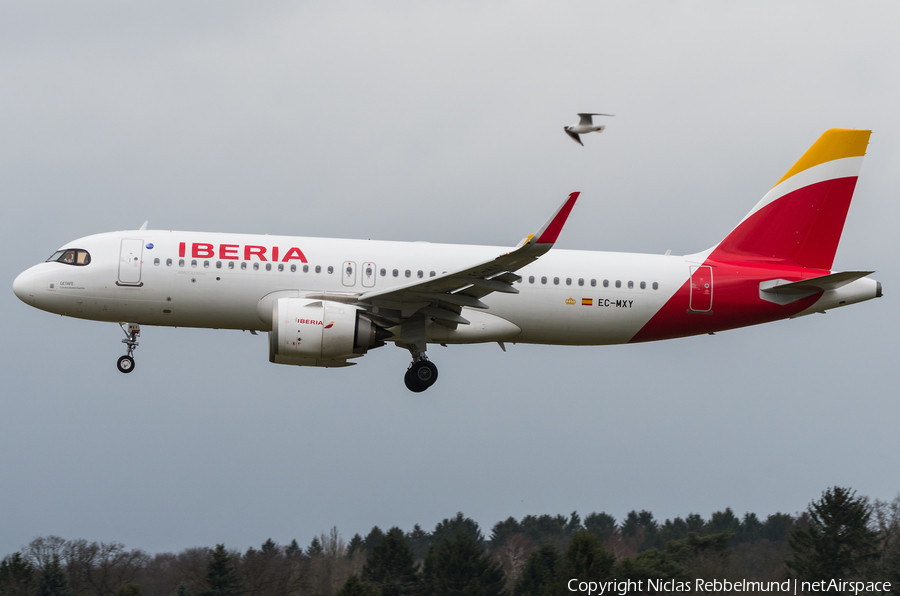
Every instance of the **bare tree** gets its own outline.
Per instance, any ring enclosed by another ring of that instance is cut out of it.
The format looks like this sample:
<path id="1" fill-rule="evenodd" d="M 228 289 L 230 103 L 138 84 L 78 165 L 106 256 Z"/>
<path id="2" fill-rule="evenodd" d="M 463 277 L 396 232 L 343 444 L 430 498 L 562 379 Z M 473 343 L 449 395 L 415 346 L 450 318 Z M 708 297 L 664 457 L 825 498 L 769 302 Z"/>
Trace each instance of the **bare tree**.
<path id="1" fill-rule="evenodd" d="M 508 536 L 499 547 L 493 550 L 493 555 L 502 566 L 506 580 L 506 594 L 512 594 L 515 585 L 521 576 L 527 561 L 531 554 L 538 550 L 538 545 L 524 534 L 516 533 Z"/>

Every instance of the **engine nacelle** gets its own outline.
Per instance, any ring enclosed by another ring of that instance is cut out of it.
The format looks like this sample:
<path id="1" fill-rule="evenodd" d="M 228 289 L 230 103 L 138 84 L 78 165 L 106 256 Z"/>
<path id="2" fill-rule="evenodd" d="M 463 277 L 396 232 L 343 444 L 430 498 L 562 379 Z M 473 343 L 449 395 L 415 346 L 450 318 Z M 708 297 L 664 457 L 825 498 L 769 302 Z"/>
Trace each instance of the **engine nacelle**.
<path id="1" fill-rule="evenodd" d="M 390 337 L 391 333 L 376 325 L 364 315 L 364 311 L 353 306 L 331 301 L 296 298 L 280 298 L 272 303 L 272 329 L 269 333 L 270 362 L 282 364 L 335 367 L 352 365 L 347 359 L 358 357 L 366 353 L 368 349 L 384 345 L 383 339 Z"/>

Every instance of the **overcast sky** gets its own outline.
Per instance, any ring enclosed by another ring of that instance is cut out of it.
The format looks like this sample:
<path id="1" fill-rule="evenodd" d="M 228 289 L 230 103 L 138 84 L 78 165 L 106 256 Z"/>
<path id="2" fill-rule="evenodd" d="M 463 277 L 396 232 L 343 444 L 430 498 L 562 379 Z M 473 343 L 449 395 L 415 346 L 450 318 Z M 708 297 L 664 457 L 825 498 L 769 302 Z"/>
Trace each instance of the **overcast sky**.
<path id="1" fill-rule="evenodd" d="M 900 489 L 900 403 L 897 388 L 900 101 L 900 6 L 895 2 L 618 2 L 114 2 L 0 3 L 0 276 L 7 289 L 0 293 L 0 557 L 43 535 L 121 542 L 153 553 L 221 543 L 240 550 L 267 540 L 304 543 L 335 525 L 346 539 L 375 525 L 429 528 L 460 510 L 489 529 L 510 515 L 606 511 L 620 520 L 632 509 L 650 509 L 658 519 L 723 510 L 796 513 L 832 485 L 849 486 L 873 498 L 892 499 Z M 269 364 L 265 334 L 143 327 L 135 373 L 122 376 L 114 366 L 124 349 L 117 325 L 61 318 L 26 306 L 12 292 L 13 277 L 76 237 L 137 227 L 149 218 L 151 228 L 512 245 L 539 225 L 571 190 L 583 194 L 557 246 L 577 249 L 686 254 L 706 249 L 722 238 L 827 128 L 869 128 L 874 131 L 834 268 L 876 270 L 886 297 L 811 317 L 718 334 L 642 345 L 605 347 L 459 346 L 429 349 L 441 380 L 424 394 L 407 392 L 402 377 L 410 356 L 391 345 L 373 351 L 349 369 L 309 369 Z M 615 113 L 603 135 L 588 135 L 580 148 L 562 132 L 583 111 Z"/>

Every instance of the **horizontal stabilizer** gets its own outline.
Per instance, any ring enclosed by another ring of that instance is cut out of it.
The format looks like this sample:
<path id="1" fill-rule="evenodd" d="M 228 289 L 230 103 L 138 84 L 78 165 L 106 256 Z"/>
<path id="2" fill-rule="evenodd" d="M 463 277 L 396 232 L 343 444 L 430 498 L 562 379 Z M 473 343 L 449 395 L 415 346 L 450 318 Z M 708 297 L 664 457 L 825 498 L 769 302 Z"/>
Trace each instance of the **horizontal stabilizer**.
<path id="1" fill-rule="evenodd" d="M 845 271 L 794 282 L 781 279 L 771 280 L 760 283 L 759 291 L 761 299 L 778 304 L 788 304 L 819 292 L 837 289 L 873 273 L 873 271 Z"/>

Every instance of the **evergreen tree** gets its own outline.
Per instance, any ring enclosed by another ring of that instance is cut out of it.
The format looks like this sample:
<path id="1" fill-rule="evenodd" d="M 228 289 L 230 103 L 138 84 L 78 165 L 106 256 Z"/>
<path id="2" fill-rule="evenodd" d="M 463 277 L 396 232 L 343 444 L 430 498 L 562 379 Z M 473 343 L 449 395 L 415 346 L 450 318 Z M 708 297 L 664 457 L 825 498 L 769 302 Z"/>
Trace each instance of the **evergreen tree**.
<path id="1" fill-rule="evenodd" d="M 296 539 L 292 539 L 291 543 L 286 547 L 285 552 L 286 557 L 293 557 L 302 556 L 303 552 L 298 543 Z"/>
<path id="2" fill-rule="evenodd" d="M 384 533 L 378 526 L 374 526 L 363 542 L 364 548 L 365 546 L 367 556 L 370 555 L 374 547 L 381 543 L 384 537 Z"/>
<path id="3" fill-rule="evenodd" d="M 713 513 L 707 525 L 707 534 L 718 534 L 726 532 L 736 536 L 740 529 L 740 520 L 734 514 L 731 508 L 726 508 L 724 512 L 717 512 Z"/>
<path id="4" fill-rule="evenodd" d="M 178 585 L 175 592 L 175 596 L 192 596 L 192 593 L 188 585 L 185 581 L 181 581 Z"/>
<path id="5" fill-rule="evenodd" d="M 733 542 L 739 543 L 754 542 L 760 539 L 762 533 L 763 525 L 758 518 L 755 513 L 747 512 L 745 514 Z"/>
<path id="6" fill-rule="evenodd" d="M 782 541 L 787 539 L 794 523 L 794 519 L 790 514 L 777 513 L 767 516 L 766 522 L 763 525 L 761 532 L 761 537 L 774 542 L 778 541 Z"/>
<path id="7" fill-rule="evenodd" d="M 513 596 L 555 596 L 557 589 L 557 579 L 558 569 L 561 565 L 561 558 L 555 547 L 551 543 L 546 543 L 529 557 L 521 576 L 515 586 L 513 592 Z"/>
<path id="8" fill-rule="evenodd" d="M 602 581 L 611 579 L 616 557 L 608 550 L 604 546 L 596 535 L 586 531 L 582 531 L 574 535 L 564 555 L 561 579 L 577 578 L 586 581 Z M 562 594 L 567 590 L 561 590 Z"/>
<path id="9" fill-rule="evenodd" d="M 645 581 L 650 579 L 657 580 L 663 580 L 690 581 L 690 576 L 666 553 L 653 548 L 639 554 L 635 557 L 623 560 L 615 569 L 615 577 L 619 580 Z"/>
<path id="10" fill-rule="evenodd" d="M 511 516 L 504 521 L 498 522 L 493 526 L 490 538 L 491 548 L 494 549 L 501 545 L 511 536 L 522 532 L 521 526 L 516 519 Z"/>
<path id="11" fill-rule="evenodd" d="M 379 592 L 374 586 L 368 583 L 361 581 L 359 576 L 356 574 L 351 574 L 348 578 L 343 587 L 337 592 L 335 596 L 378 596 Z"/>
<path id="12" fill-rule="evenodd" d="M 808 580 L 838 578 L 848 579 L 864 577 L 869 567 L 877 557 L 877 534 L 869 528 L 871 512 L 867 499 L 855 496 L 855 491 L 846 488 L 834 487 L 825 491 L 819 501 L 812 502 L 808 507 L 809 521 L 806 528 L 795 528 L 789 539 L 793 558 L 787 562 L 788 568 L 801 580 Z"/>
<path id="13" fill-rule="evenodd" d="M 0 595 L 7 596 L 31 596 L 36 587 L 36 576 L 35 567 L 23 558 L 19 551 L 3 558 L 0 562 Z"/>
<path id="14" fill-rule="evenodd" d="M 130 583 L 120 586 L 116 591 L 114 596 L 141 596 L 141 590 L 139 586 L 135 584 Z"/>
<path id="15" fill-rule="evenodd" d="M 666 520 L 664 524 L 660 527 L 658 535 L 658 543 L 665 546 L 669 541 L 683 539 L 688 535 L 689 531 L 687 523 L 681 517 L 677 517 L 673 520 Z"/>
<path id="16" fill-rule="evenodd" d="M 702 517 L 698 514 L 693 513 L 684 518 L 689 532 L 693 532 L 701 536 L 706 535 L 706 524 Z"/>
<path id="17" fill-rule="evenodd" d="M 633 510 L 627 514 L 626 518 L 621 527 L 620 532 L 623 536 L 632 538 L 636 541 L 635 545 L 638 551 L 642 551 L 652 547 L 656 547 L 658 540 L 658 525 L 654 519 L 651 512 L 643 510 L 639 513 Z"/>
<path id="18" fill-rule="evenodd" d="M 463 528 L 451 537 L 446 537 L 430 549 L 425 559 L 420 594 L 430 596 L 500 596 L 504 588 L 504 577 L 502 567 L 485 554 L 480 544 L 470 531 Z"/>
<path id="19" fill-rule="evenodd" d="M 422 529 L 419 524 L 415 524 L 413 530 L 405 536 L 406 541 L 412 553 L 414 560 L 422 560 L 426 555 L 431 544 L 432 539 L 430 534 Z"/>
<path id="20" fill-rule="evenodd" d="M 387 532 L 380 544 L 376 545 L 363 568 L 361 575 L 362 581 L 375 587 L 380 596 L 408 596 L 414 593 L 418 582 L 413 556 L 402 531 L 395 526 Z"/>
<path id="21" fill-rule="evenodd" d="M 573 511 L 570 516 L 569 520 L 565 528 L 565 534 L 570 537 L 576 533 L 585 529 L 582 525 L 580 516 L 578 515 L 577 511 Z"/>
<path id="22" fill-rule="evenodd" d="M 359 533 L 355 533 L 347 546 L 347 552 L 349 557 L 352 557 L 355 552 L 360 549 L 364 547 L 363 539 Z"/>
<path id="23" fill-rule="evenodd" d="M 432 534 L 432 544 L 436 546 L 440 544 L 443 540 L 454 537 L 460 531 L 464 531 L 470 535 L 475 541 L 480 549 L 483 549 L 485 541 L 477 522 L 465 516 L 459 511 L 455 517 L 443 520 L 437 524 Z"/>
<path id="24" fill-rule="evenodd" d="M 595 535 L 605 544 L 613 535 L 616 531 L 617 522 L 614 517 L 606 513 L 598 513 L 594 512 L 587 516 L 584 520 L 584 528 Z"/>
<path id="25" fill-rule="evenodd" d="M 268 555 L 277 553 L 277 546 L 275 542 L 270 538 L 262 544 L 261 549 L 261 553 Z"/>
<path id="26" fill-rule="evenodd" d="M 314 557 L 323 554 L 323 548 L 321 543 L 318 538 L 319 537 L 314 537 L 311 542 L 307 550 L 307 555 L 310 557 Z"/>
<path id="27" fill-rule="evenodd" d="M 209 589 L 201 592 L 200 596 L 237 596 L 242 593 L 241 583 L 231 554 L 227 552 L 223 544 L 218 544 L 210 554 L 207 560 L 207 566 L 206 581 Z"/>
<path id="28" fill-rule="evenodd" d="M 67 577 L 60 565 L 58 557 L 54 555 L 50 562 L 46 564 L 41 572 L 38 583 L 37 596 L 74 596 Z"/>

